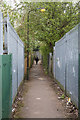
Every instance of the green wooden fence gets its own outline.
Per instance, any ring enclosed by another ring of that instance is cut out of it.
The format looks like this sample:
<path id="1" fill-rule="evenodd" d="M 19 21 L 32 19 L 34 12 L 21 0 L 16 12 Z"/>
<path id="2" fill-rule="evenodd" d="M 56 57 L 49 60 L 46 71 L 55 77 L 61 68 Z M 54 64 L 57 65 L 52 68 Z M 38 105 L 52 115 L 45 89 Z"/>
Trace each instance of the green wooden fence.
<path id="1" fill-rule="evenodd" d="M 12 106 L 12 66 L 11 68 L 12 64 L 11 66 L 12 60 L 12 55 L 0 55 L 0 119 L 3 118 L 9 118 L 11 114 Z"/>

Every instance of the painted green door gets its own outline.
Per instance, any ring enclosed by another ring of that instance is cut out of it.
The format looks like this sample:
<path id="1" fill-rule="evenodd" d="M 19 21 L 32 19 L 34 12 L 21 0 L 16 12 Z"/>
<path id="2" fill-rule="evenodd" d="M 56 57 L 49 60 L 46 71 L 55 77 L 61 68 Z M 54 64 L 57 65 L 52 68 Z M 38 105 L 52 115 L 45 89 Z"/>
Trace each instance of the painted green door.
<path id="1" fill-rule="evenodd" d="M 9 118 L 11 114 L 12 104 L 12 74 L 11 61 L 12 63 L 11 55 L 4 55 L 0 56 L 0 57 L 2 60 L 2 65 L 1 70 L 2 68 L 2 74 L 1 72 L 2 76 L 2 118 Z"/>
<path id="2" fill-rule="evenodd" d="M 0 120 L 1 120 L 2 116 L 2 57 L 0 55 Z"/>

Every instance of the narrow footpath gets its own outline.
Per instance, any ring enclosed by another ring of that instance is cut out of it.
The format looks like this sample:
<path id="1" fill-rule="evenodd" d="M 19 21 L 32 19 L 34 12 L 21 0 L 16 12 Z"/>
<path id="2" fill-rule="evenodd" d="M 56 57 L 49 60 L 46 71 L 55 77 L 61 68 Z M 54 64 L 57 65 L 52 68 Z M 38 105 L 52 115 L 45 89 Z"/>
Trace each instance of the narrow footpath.
<path id="1" fill-rule="evenodd" d="M 22 106 L 19 114 L 21 119 L 22 118 L 65 118 L 65 115 L 64 110 L 58 99 L 56 92 L 54 91 L 50 85 L 51 81 L 47 79 L 49 78 L 45 75 L 41 65 L 39 63 L 38 65 L 34 64 L 30 71 L 30 78 L 28 82 L 27 81 L 26 86 L 28 89 L 23 97 L 23 105 L 24 103 L 23 108 Z"/>

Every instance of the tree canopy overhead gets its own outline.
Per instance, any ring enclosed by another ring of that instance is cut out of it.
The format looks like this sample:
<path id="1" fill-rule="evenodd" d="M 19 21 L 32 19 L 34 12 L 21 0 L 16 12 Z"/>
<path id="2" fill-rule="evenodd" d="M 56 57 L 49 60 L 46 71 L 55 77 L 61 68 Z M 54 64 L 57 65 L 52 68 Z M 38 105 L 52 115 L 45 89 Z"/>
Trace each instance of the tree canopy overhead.
<path id="1" fill-rule="evenodd" d="M 74 26 L 80 22 L 79 15 L 80 14 L 79 11 L 80 11 L 79 2 L 78 3 L 66 2 L 32 2 L 31 3 L 25 2 L 20 2 L 19 4 L 15 3 L 15 7 L 13 8 L 10 7 L 12 6 L 6 5 L 3 1 L 1 9 L 2 9 L 3 14 L 4 13 L 6 16 L 7 10 L 10 14 L 11 22 L 13 26 L 14 26 L 18 33 L 20 37 L 24 42 L 25 46 L 25 52 L 27 48 L 26 46 L 27 44 L 27 15 L 29 11 L 31 11 L 29 15 L 29 31 L 30 49 L 31 50 L 35 47 L 39 46 L 43 46 L 45 49 L 45 46 L 49 49 L 48 52 L 52 52 L 54 46 L 56 41 L 58 41 L 62 36 L 63 38 L 64 34 L 74 27 Z M 41 12 L 42 7 L 43 8 L 45 9 L 45 12 Z M 42 50 L 42 47 L 41 48 Z"/>

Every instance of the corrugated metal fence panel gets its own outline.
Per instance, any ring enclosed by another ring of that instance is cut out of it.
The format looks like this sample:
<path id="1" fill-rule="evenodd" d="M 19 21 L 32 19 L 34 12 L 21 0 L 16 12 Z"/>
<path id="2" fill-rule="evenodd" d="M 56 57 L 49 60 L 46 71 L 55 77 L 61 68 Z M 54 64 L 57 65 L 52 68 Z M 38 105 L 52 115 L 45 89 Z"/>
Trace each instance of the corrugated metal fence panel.
<path id="1" fill-rule="evenodd" d="M 66 65 L 67 64 L 66 68 L 67 66 L 66 70 L 67 68 L 66 75 L 66 88 L 69 93 L 70 94 L 73 101 L 78 105 L 78 26 L 76 26 L 76 27 L 69 32 L 68 32 L 66 36 L 67 44 L 66 55 L 67 60 L 66 63 L 67 61 Z"/>
<path id="2" fill-rule="evenodd" d="M 79 22 L 78 29 L 78 51 L 80 55 L 80 24 Z"/>
<path id="3" fill-rule="evenodd" d="M 0 55 L 4 54 L 3 53 L 3 17 L 1 11 L 0 13 Z"/>
<path id="4" fill-rule="evenodd" d="M 65 35 L 62 39 L 55 44 L 55 67 L 56 65 L 55 72 L 55 76 L 58 81 L 64 86 L 64 90 L 65 88 L 65 51 L 66 43 L 65 45 L 66 41 L 66 37 Z"/>
<path id="5" fill-rule="evenodd" d="M 71 96 L 72 102 L 73 100 L 78 107 L 78 25 L 70 31 L 62 38 L 57 42 L 56 41 L 55 48 L 55 52 L 54 59 L 56 60 L 52 60 L 56 63 L 54 63 L 55 65 L 55 70 L 54 68 L 55 73 L 55 77 L 61 84 L 64 88 L 65 90 L 66 88 L 67 94 L 68 92 Z"/>
<path id="6" fill-rule="evenodd" d="M 20 84 L 23 79 L 24 75 L 24 47 L 20 42 L 19 40 L 18 45 L 18 88 Z"/>
<path id="7" fill-rule="evenodd" d="M 12 53 L 12 97 L 14 98 L 17 92 L 17 85 L 18 87 L 17 82 L 17 76 L 18 72 L 17 74 L 18 66 L 18 59 L 17 61 L 18 57 L 18 47 L 17 40 L 18 38 L 16 36 L 14 31 L 9 23 L 8 24 L 8 36 L 9 34 L 8 41 L 8 53 Z"/>
<path id="8" fill-rule="evenodd" d="M 24 69 L 24 45 L 22 41 L 20 39 L 16 32 L 11 25 L 10 22 L 6 22 L 9 24 L 7 25 L 8 27 L 7 26 L 8 32 L 7 36 L 8 42 L 8 54 L 11 53 L 12 53 L 12 98 L 14 99 L 17 93 L 17 90 L 20 84 L 23 79 Z"/>

